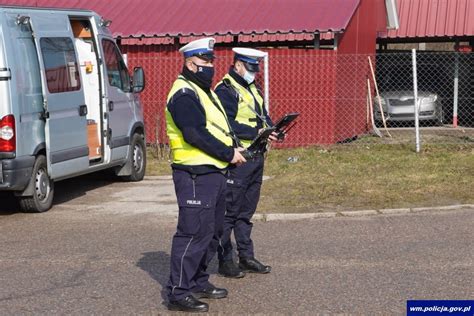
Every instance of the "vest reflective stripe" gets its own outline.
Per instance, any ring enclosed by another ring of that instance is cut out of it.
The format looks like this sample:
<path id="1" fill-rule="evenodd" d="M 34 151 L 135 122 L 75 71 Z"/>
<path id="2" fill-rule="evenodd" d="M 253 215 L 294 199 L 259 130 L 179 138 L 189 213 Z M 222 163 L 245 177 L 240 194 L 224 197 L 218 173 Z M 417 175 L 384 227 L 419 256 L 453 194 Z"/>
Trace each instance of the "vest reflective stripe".
<path id="1" fill-rule="evenodd" d="M 216 124 L 226 132 L 229 133 L 229 128 L 224 110 L 216 94 L 212 90 L 211 92 L 214 98 L 220 107 L 221 111 L 215 106 L 207 94 L 200 88 L 196 85 L 180 76 L 174 83 L 167 97 L 167 104 L 170 100 L 180 89 L 192 89 L 197 95 L 199 100 L 205 111 L 206 119 L 206 129 L 215 137 L 227 146 L 232 146 L 233 142 L 231 137 L 226 135 L 223 131 L 215 127 L 212 123 Z M 212 165 L 220 169 L 228 167 L 228 162 L 221 161 L 207 154 L 201 150 L 187 143 L 184 139 L 182 133 L 175 123 L 166 106 L 165 112 L 167 132 L 173 157 L 173 163 L 187 165 Z"/>
<path id="2" fill-rule="evenodd" d="M 260 120 L 256 115 L 251 109 L 255 109 L 255 100 L 257 100 L 257 104 L 259 112 L 263 114 L 263 99 L 257 89 L 254 83 L 249 86 L 250 92 L 227 73 L 222 79 L 228 79 L 235 90 L 239 96 L 238 105 L 238 109 L 237 114 L 235 119 L 238 123 L 243 124 L 256 128 L 257 124 L 257 120 Z M 243 140 L 242 138 L 241 142 L 244 147 L 248 147 L 252 142 L 251 140 Z M 224 84 L 222 81 L 217 84 Z"/>

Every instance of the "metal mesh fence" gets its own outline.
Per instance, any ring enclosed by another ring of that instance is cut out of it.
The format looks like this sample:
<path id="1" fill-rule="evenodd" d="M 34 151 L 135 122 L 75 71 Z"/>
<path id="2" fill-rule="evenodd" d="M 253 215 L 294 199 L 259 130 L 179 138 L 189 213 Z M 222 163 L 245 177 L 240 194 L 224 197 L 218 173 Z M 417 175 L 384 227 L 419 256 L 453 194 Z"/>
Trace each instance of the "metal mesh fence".
<path id="1" fill-rule="evenodd" d="M 416 60 L 419 112 L 421 143 L 435 143 L 474 142 L 474 55 L 470 53 L 444 53 L 422 52 L 418 51 Z M 415 105 L 413 83 L 413 69 L 411 52 L 404 53 L 394 52 L 376 55 L 376 76 L 381 99 L 374 98 L 374 113 L 375 125 L 380 128 L 383 126 L 383 118 L 385 118 L 388 130 L 392 135 L 391 141 L 397 140 L 402 141 L 414 142 L 414 129 Z"/>
<path id="2" fill-rule="evenodd" d="M 332 51 L 304 49 L 269 49 L 270 113 L 274 121 L 288 112 L 301 112 L 297 125 L 292 129 L 284 143 L 278 144 L 277 147 L 293 147 L 313 145 L 328 145 L 338 143 L 363 144 L 373 141 L 391 143 L 415 143 L 414 116 L 413 77 L 411 52 L 392 52 L 373 55 L 345 55 Z M 439 53 L 417 52 L 418 99 L 420 103 L 419 113 L 422 143 L 433 143 L 474 142 L 474 65 L 472 53 Z M 183 59 L 176 51 L 159 51 L 144 54 L 128 51 L 128 62 L 130 67 L 143 66 L 147 76 L 147 87 L 141 96 L 143 102 L 147 132 L 147 141 L 162 147 L 168 143 L 165 133 L 164 112 L 167 94 L 173 82 L 182 69 Z M 232 50 L 221 47 L 217 52 L 215 83 L 219 81 L 232 64 Z M 374 77 L 371 71 L 369 59 L 374 67 Z M 263 86 L 263 78 L 259 77 L 257 82 Z"/>

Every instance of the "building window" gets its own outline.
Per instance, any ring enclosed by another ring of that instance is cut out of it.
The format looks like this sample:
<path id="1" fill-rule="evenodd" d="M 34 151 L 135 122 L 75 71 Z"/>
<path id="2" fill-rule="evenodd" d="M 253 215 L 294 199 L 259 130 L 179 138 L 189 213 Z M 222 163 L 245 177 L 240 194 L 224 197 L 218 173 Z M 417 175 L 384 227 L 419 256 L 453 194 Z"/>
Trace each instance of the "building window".
<path id="1" fill-rule="evenodd" d="M 119 51 L 114 42 L 107 40 L 102 41 L 103 46 L 105 61 L 107 69 L 107 73 L 108 81 L 110 85 L 118 88 L 125 92 L 130 92 L 130 77 L 127 68 Z"/>
<path id="2" fill-rule="evenodd" d="M 77 62 L 73 43 L 70 38 L 41 38 L 40 43 L 44 64 L 48 89 L 50 93 L 59 93 L 63 92 L 76 91 L 81 89 L 81 85 L 79 71 Z"/>

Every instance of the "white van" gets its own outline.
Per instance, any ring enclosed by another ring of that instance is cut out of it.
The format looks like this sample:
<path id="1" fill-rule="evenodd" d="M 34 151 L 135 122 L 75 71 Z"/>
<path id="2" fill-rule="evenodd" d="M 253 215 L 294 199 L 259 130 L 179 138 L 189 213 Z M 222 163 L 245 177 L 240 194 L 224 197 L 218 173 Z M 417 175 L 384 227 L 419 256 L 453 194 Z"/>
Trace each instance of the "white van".
<path id="1" fill-rule="evenodd" d="M 51 208 L 54 192 L 54 182 L 79 175 L 113 167 L 117 175 L 129 181 L 139 181 L 143 179 L 146 166 L 145 130 L 142 110 L 138 95 L 145 87 L 143 68 L 135 67 L 132 79 L 120 51 L 107 27 L 110 23 L 91 11 L 79 10 L 14 7 L 0 6 L 0 191 L 11 191 L 18 197 L 22 210 L 41 213 Z"/>

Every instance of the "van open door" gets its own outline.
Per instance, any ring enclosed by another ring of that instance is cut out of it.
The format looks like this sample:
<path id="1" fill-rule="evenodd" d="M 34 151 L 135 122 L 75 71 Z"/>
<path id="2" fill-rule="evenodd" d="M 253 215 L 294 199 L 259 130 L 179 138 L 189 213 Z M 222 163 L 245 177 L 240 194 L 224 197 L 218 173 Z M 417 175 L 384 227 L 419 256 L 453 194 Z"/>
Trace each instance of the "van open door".
<path id="1" fill-rule="evenodd" d="M 130 75 L 123 59 L 120 51 L 112 37 L 99 36 L 100 45 L 102 50 L 101 54 L 103 62 L 104 84 L 104 93 L 106 100 L 106 109 L 108 116 L 108 134 L 111 153 L 111 161 L 118 160 L 122 160 L 126 158 L 131 139 L 130 130 L 131 126 L 130 124 L 134 119 L 133 95 L 131 89 Z"/>
<path id="2" fill-rule="evenodd" d="M 44 103 L 45 135 L 48 171 L 52 179 L 57 179 L 86 170 L 89 166 L 87 132 L 87 108 L 81 83 L 77 54 L 74 47 L 74 39 L 69 19 L 64 14 L 44 13 L 39 13 L 30 16 L 29 22 L 33 35 L 40 65 Z"/>

